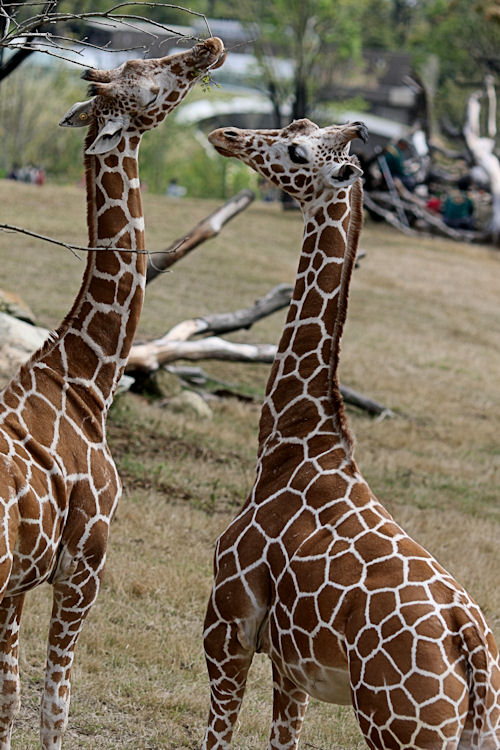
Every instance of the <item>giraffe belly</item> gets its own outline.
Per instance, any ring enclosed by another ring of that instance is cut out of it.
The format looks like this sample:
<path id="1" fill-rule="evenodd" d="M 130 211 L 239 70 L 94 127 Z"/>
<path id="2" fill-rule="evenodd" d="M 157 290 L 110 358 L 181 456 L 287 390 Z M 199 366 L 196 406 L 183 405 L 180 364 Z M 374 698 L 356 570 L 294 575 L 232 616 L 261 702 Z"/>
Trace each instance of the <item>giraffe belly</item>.
<path id="1" fill-rule="evenodd" d="M 352 701 L 349 674 L 347 669 L 323 666 L 306 660 L 300 660 L 295 663 L 286 662 L 276 653 L 272 653 L 271 658 L 281 673 L 287 677 L 299 688 L 303 690 L 312 697 L 321 701 L 341 705 L 351 705 Z"/>
<path id="2" fill-rule="evenodd" d="M 10 596 L 30 590 L 49 578 L 56 564 L 64 516 L 55 505 L 53 498 L 49 493 L 43 496 L 34 492 L 27 492 L 18 503 L 20 518 L 13 555 L 12 569 L 5 593 Z"/>
<path id="3" fill-rule="evenodd" d="M 275 608 L 271 613 L 261 638 L 261 650 L 269 655 L 276 667 L 298 687 L 316 699 L 326 702 L 349 706 L 352 702 L 348 665 L 337 636 L 330 630 L 327 647 L 325 651 L 325 634 L 319 631 L 315 634 L 306 633 L 297 627 L 285 628 L 279 626 L 279 621 L 283 627 L 285 619 L 283 609 L 278 614 Z"/>
<path id="4" fill-rule="evenodd" d="M 350 705 L 352 702 L 349 675 L 348 671 L 337 668 L 331 668 L 316 666 L 313 668 L 301 669 L 301 665 L 297 665 L 299 666 L 294 670 L 295 676 L 293 681 L 312 697 L 325 702 L 341 705 Z"/>

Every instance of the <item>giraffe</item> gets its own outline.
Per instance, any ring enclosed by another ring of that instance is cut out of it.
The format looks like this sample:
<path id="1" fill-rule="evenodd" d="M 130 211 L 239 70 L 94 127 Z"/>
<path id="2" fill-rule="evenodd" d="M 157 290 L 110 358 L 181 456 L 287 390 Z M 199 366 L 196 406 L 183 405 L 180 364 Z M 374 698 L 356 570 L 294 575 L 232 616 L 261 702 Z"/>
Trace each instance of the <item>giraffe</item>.
<path id="1" fill-rule="evenodd" d="M 299 120 L 281 130 L 217 129 L 208 138 L 222 155 L 236 157 L 298 199 L 304 216 L 304 236 L 293 297 L 267 387 L 260 423 L 255 485 L 241 511 L 217 540 L 214 565 L 214 582 L 204 623 L 204 646 L 210 681 L 211 706 L 202 750 L 229 749 L 254 652 L 264 652 L 272 659 L 273 707 L 268 750 L 296 750 L 309 696 L 337 704 L 352 704 L 364 739 L 371 750 L 455 750 L 500 748 L 500 665 L 494 638 L 477 604 L 431 555 L 405 533 L 375 497 L 359 471 L 353 456 L 353 443 L 340 393 L 337 369 L 351 275 L 362 224 L 361 170 L 355 156 L 349 156 L 350 140 L 367 135 L 362 123 L 320 128 L 308 120 Z"/>
<path id="2" fill-rule="evenodd" d="M 19 707 L 18 635 L 25 592 L 44 581 L 53 584 L 53 605 L 49 629 L 45 681 L 41 703 L 40 738 L 42 750 L 60 750 L 67 720 L 70 696 L 70 676 L 76 642 L 85 618 L 97 597 L 104 566 L 109 527 L 121 492 L 120 480 L 106 441 L 106 418 L 118 382 L 124 369 L 142 308 L 146 267 L 144 232 L 137 159 L 142 133 L 157 126 L 206 71 L 223 63 L 223 42 L 215 37 L 199 43 L 189 50 L 159 59 L 129 61 L 117 69 L 105 71 L 87 70 L 82 76 L 90 82 L 91 99 L 74 105 L 59 124 L 66 126 L 89 126 L 85 143 L 85 155 L 89 241 L 89 254 L 80 290 L 72 307 L 58 329 L 21 369 L 0 395 L 0 521 L 0 750 L 10 750 L 13 720 Z"/>

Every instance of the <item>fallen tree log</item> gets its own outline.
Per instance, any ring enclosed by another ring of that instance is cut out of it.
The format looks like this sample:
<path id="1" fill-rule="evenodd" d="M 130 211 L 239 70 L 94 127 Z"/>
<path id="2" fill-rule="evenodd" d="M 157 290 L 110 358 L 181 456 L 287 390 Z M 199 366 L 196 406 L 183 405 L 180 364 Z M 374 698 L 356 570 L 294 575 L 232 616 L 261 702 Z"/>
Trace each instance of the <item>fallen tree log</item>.
<path id="1" fill-rule="evenodd" d="M 461 231 L 449 227 L 436 215 L 427 210 L 421 203 L 417 197 L 412 195 L 401 183 L 397 187 L 404 210 L 425 223 L 434 229 L 436 233 L 456 241 L 464 241 L 464 239 L 470 239 L 471 232 Z M 390 193 L 382 192 L 373 192 L 371 197 L 385 207 L 389 207 L 394 206 L 394 199 Z"/>
<path id="2" fill-rule="evenodd" d="M 365 193 L 365 204 L 368 209 L 384 217 L 391 224 L 409 236 L 421 236 L 425 233 L 442 236 L 455 241 L 481 243 L 487 242 L 491 237 L 491 233 L 487 231 L 458 230 L 448 226 L 439 217 L 428 210 L 419 198 L 411 193 L 400 183 L 398 188 L 402 205 L 406 213 L 412 215 L 415 219 L 426 225 L 426 229 L 415 230 L 402 224 L 391 209 L 395 208 L 395 203 L 393 197 L 389 192 L 379 191 L 372 191 L 368 199 Z"/>
<path id="3" fill-rule="evenodd" d="M 154 373 L 163 368 L 198 388 L 206 388 L 209 383 L 214 383 L 219 391 L 245 399 L 252 398 L 247 391 L 243 392 L 240 386 L 229 384 L 205 374 L 201 368 L 172 365 L 176 361 L 220 360 L 224 361 L 271 364 L 274 360 L 277 349 L 276 345 L 264 344 L 246 344 L 229 342 L 219 336 L 210 336 L 192 341 L 188 340 L 192 336 L 210 333 L 225 333 L 251 327 L 256 321 L 290 304 L 292 293 L 292 286 L 282 284 L 275 287 L 255 302 L 253 306 L 229 313 L 214 314 L 181 322 L 160 338 L 149 342 L 133 344 L 126 369 L 127 374 L 135 378 L 140 388 Z M 341 384 L 340 389 L 346 402 L 379 417 L 393 416 L 393 412 L 383 405 Z"/>
<path id="4" fill-rule="evenodd" d="M 226 359 L 231 361 L 260 362 L 273 362 L 275 349 L 270 350 L 268 345 L 233 344 L 215 336 L 204 338 L 193 342 L 188 340 L 193 336 L 203 334 L 219 334 L 249 328 L 257 321 L 290 304 L 292 289 L 291 285 L 281 284 L 273 288 L 250 307 L 227 313 L 209 315 L 184 321 L 176 325 L 161 338 L 145 343 L 137 343 L 132 346 L 126 370 L 129 374 L 135 371 L 152 372 L 169 362 L 179 359 L 197 360 L 202 359 Z"/>
<path id="5" fill-rule="evenodd" d="M 386 417 L 393 417 L 395 416 L 394 412 L 385 406 L 374 400 L 369 398 L 347 386 L 340 384 L 340 391 L 345 402 L 355 406 L 369 413 L 382 419 Z"/>
<path id="6" fill-rule="evenodd" d="M 281 284 L 274 287 L 267 293 L 256 301 L 253 306 L 228 313 L 208 314 L 202 317 L 187 320 L 178 324 L 167 333 L 163 340 L 186 340 L 192 336 L 203 334 L 221 334 L 243 329 L 248 329 L 257 321 L 290 304 L 293 289 L 292 285 Z"/>
<path id="7" fill-rule="evenodd" d="M 165 366 L 169 373 L 174 374 L 187 384 L 195 388 L 210 388 L 211 393 L 224 396 L 229 395 L 245 401 L 256 400 L 258 396 L 250 393 L 249 389 L 238 385 L 231 384 L 208 375 L 199 367 L 169 365 Z M 363 395 L 351 388 L 341 385 L 340 389 L 344 402 L 357 407 L 381 419 L 395 416 L 394 412 L 378 402 Z M 262 393 L 258 398 L 262 399 Z"/>
<path id="8" fill-rule="evenodd" d="M 126 370 L 129 375 L 138 372 L 152 373 L 167 363 L 181 359 L 186 359 L 192 361 L 211 359 L 238 362 L 248 362 L 271 363 L 274 359 L 276 349 L 274 345 L 262 344 L 245 344 L 229 342 L 219 337 L 212 336 L 195 341 L 173 340 L 167 337 L 146 343 L 135 345 L 132 349 Z"/>
<path id="9" fill-rule="evenodd" d="M 150 256 L 148 260 L 146 279 L 146 284 L 152 280 L 205 241 L 217 235 L 225 224 L 248 207 L 255 197 L 251 190 L 245 189 L 238 193 L 226 202 L 223 206 L 218 208 L 200 222 L 186 235 L 182 238 L 177 240 L 164 250 L 159 252 L 155 252 L 154 257 Z"/>

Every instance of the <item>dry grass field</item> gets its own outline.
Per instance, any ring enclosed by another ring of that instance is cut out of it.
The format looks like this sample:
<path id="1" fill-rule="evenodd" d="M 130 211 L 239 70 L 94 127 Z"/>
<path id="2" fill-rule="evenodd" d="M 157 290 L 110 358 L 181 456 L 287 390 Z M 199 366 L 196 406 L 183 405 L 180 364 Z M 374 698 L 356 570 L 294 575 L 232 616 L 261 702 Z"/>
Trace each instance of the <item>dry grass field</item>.
<path id="1" fill-rule="evenodd" d="M 398 416 L 378 422 L 353 409 L 348 412 L 357 441 L 356 455 L 362 472 L 393 515 L 463 583 L 482 606 L 500 638 L 500 600 L 498 544 L 500 529 L 500 312 L 499 298 L 500 252 L 433 240 L 411 241 L 385 227 L 367 223 L 361 244 L 367 255 L 354 275 L 340 371 L 345 383 L 387 404 Z M 64 750 L 194 750 L 200 746 L 208 704 L 208 689 L 201 643 L 202 620 L 210 588 L 213 542 L 245 498 L 253 480 L 259 405 L 229 400 L 211 402 L 212 419 L 204 419 L 129 393 L 117 399 L 109 418 L 109 438 L 126 487 L 113 525 L 104 587 L 79 641 L 74 669 L 72 706 Z M 144 339 L 162 334 L 174 323 L 197 314 L 227 311 L 248 305 L 278 282 L 293 282 L 302 228 L 299 214 L 282 214 L 277 206 L 255 203 L 222 232 L 149 286 L 139 336 Z M 68 251 L 21 236 L 0 234 L 0 286 L 20 293 L 43 324 L 52 328 L 69 309 L 84 268 Z M 79 188 L 33 187 L 0 180 L 1 219 L 80 244 L 86 243 L 84 192 Z M 22 626 L 21 658 L 23 702 L 13 741 L 14 749 L 27 750 L 38 747 L 37 710 L 42 683 L 50 591 L 45 585 L 29 595 Z M 215 207 L 215 203 L 145 195 L 148 248 L 162 249 Z M 270 667 L 265 657 L 256 657 L 233 746 L 242 750 L 257 750 L 266 746 L 271 694 Z M 307 717 L 300 747 L 324 750 L 364 748 L 350 709 L 312 702 Z M 268 367 L 206 363 L 205 369 L 223 378 L 264 390 Z M 277 342 L 285 314 L 276 314 L 249 331 L 233 335 L 234 340 Z"/>

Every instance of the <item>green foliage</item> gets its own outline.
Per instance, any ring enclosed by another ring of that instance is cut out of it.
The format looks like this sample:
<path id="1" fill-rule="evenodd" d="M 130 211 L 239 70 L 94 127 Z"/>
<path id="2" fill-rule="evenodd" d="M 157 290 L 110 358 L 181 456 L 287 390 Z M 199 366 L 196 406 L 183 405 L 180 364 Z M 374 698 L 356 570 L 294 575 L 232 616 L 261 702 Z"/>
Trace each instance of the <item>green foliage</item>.
<path id="1" fill-rule="evenodd" d="M 85 128 L 58 128 L 58 122 L 74 103 L 85 98 L 84 86 L 72 70 L 57 66 L 44 68 L 27 63 L 2 82 L 0 101 L 0 137 L 2 141 L 2 150 L 0 154 L 0 174 L 8 174 L 12 168 L 29 165 L 43 167 L 53 182 L 79 182 L 83 174 L 83 145 L 85 134 Z M 203 134 L 194 127 L 178 124 L 174 115 L 158 128 L 145 134 L 141 145 L 140 166 L 141 180 L 150 192 L 163 194 L 172 178 L 186 188 L 188 196 L 221 198 L 255 184 L 255 175 L 243 165 L 217 156 Z"/>
<path id="2" fill-rule="evenodd" d="M 82 130 L 65 129 L 58 132 L 58 123 L 70 106 L 77 100 L 82 98 L 81 84 L 71 71 L 61 68 L 39 68 L 29 64 L 25 64 L 2 82 L 0 101 L 0 136 L 2 143 L 2 150 L 0 154 L 0 168 L 7 172 L 14 166 L 24 166 L 30 164 L 42 167 L 54 177 L 69 180 L 77 180 L 82 171 Z"/>
<path id="3" fill-rule="evenodd" d="M 392 0 L 364 0 L 360 23 L 363 47 L 377 49 L 392 49 L 398 46 L 398 34 L 394 22 L 394 4 Z"/>
<path id="4" fill-rule="evenodd" d="M 439 60 L 439 76 L 436 103 L 437 114 L 446 117 L 460 125 L 463 121 L 463 111 L 467 95 L 481 84 L 485 74 L 500 71 L 500 25 L 491 15 L 489 3 L 481 0 L 425 0 L 419 17 L 412 30 L 409 43 L 418 67 L 429 54 L 435 54 Z"/>
<path id="5" fill-rule="evenodd" d="M 140 166 L 141 180 L 152 193 L 165 193 L 168 183 L 173 179 L 186 190 L 189 197 L 203 197 L 224 198 L 246 187 L 256 187 L 256 177 L 247 167 L 239 162 L 218 156 L 206 140 L 206 135 L 193 126 L 179 125 L 173 116 L 161 127 L 145 134 L 141 144 Z"/>
<path id="6" fill-rule="evenodd" d="M 249 26 L 256 37 L 255 46 L 261 73 L 276 110 L 282 108 L 285 101 L 292 95 L 292 114 L 294 118 L 307 116 L 320 86 L 328 85 L 332 80 L 339 79 L 361 61 L 362 40 L 361 31 L 362 6 L 352 0 L 338 0 L 334 3 L 329 0 L 276 0 L 270 3 L 265 0 L 243 0 L 233 12 L 244 24 Z M 270 60 L 271 55 L 292 61 L 293 69 L 291 79 L 287 81 L 276 75 Z"/>
<path id="7" fill-rule="evenodd" d="M 492 62 L 499 62 L 498 57 L 500 46 L 500 24 L 492 23 L 481 3 L 468 0 L 434 0 L 428 2 L 425 16 L 419 28 L 415 30 L 413 44 L 440 56 L 442 78 L 461 77 L 476 80 L 491 67 Z"/>

